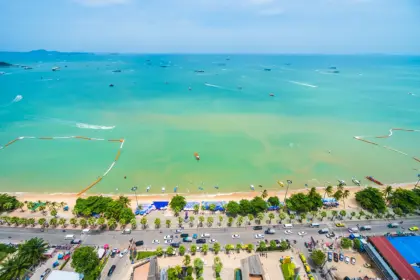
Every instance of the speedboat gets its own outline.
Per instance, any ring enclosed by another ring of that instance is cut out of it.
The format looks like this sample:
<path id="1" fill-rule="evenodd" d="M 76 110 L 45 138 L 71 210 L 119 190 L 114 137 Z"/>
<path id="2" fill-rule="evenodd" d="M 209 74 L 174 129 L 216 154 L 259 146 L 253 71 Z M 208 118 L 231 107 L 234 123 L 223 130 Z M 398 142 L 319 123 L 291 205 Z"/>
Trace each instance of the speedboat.
<path id="1" fill-rule="evenodd" d="M 52 67 L 52 71 L 59 71 L 60 69 L 60 67 Z"/>
<path id="2" fill-rule="evenodd" d="M 347 183 L 343 180 L 338 180 L 339 184 L 339 186 L 345 186 L 346 184 Z"/>
<path id="3" fill-rule="evenodd" d="M 355 179 L 353 176 L 352 181 L 355 185 L 360 186 L 361 185 L 360 181 L 356 179 Z"/>
<path id="4" fill-rule="evenodd" d="M 272 93 L 270 93 L 269 96 L 273 97 L 276 96 Z"/>
<path id="5" fill-rule="evenodd" d="M 200 157 L 198 153 L 196 152 L 195 151 L 194 156 L 198 162 L 200 159 Z"/>

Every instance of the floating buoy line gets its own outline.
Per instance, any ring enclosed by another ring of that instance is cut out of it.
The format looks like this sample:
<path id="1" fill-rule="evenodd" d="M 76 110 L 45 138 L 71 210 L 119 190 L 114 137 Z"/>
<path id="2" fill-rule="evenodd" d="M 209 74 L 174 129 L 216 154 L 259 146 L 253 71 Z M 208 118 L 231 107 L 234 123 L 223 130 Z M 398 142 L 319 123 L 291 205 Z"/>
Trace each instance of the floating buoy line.
<path id="1" fill-rule="evenodd" d="M 420 162 L 420 158 L 413 156 L 411 156 L 404 152 L 385 145 L 381 145 L 375 142 L 364 139 L 367 138 L 388 138 L 392 136 L 394 131 L 414 132 L 420 132 L 420 130 L 409 129 L 399 128 L 391 128 L 388 135 L 374 136 L 354 136 L 355 139 L 370 144 L 382 147 L 383 148 L 399 153 L 403 155 L 408 156 L 415 160 L 415 161 Z"/>
<path id="2" fill-rule="evenodd" d="M 113 168 L 117 162 L 121 154 L 122 149 L 124 145 L 125 139 L 109 139 L 97 138 L 93 138 L 82 136 L 70 136 L 48 137 L 43 137 L 25 136 L 21 136 L 9 142 L 3 146 L 0 146 L 0 150 L 4 149 L 17 142 L 18 141 L 26 139 L 49 140 L 49 141 L 53 140 L 72 139 L 84 140 L 93 141 L 101 141 L 116 142 L 120 143 L 120 145 L 116 155 L 113 161 L 106 171 L 93 182 L 85 188 L 76 195 L 79 196 L 83 194 L 100 182 Z"/>

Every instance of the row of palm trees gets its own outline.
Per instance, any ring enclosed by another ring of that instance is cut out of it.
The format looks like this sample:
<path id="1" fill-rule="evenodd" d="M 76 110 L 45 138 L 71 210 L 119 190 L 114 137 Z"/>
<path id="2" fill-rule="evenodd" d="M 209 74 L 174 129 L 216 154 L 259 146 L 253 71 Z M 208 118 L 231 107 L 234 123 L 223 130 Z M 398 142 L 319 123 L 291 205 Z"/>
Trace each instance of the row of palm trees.
<path id="1" fill-rule="evenodd" d="M 30 269 L 38 265 L 45 258 L 44 253 L 48 250 L 48 245 L 43 239 L 39 238 L 33 238 L 18 246 L 18 253 L 12 257 L 3 262 L 0 269 L 0 279 L 20 279 L 27 279 L 24 277 L 30 274 Z"/>
<path id="2" fill-rule="evenodd" d="M 333 186 L 330 185 L 325 188 L 324 197 L 324 199 L 327 194 L 329 198 L 330 197 L 333 197 L 338 201 L 342 200 L 343 201 L 344 209 L 345 207 L 345 201 L 350 195 L 350 191 L 348 190 L 344 190 L 344 186 L 342 185 L 337 186 L 337 189 L 334 193 L 334 189 Z"/>

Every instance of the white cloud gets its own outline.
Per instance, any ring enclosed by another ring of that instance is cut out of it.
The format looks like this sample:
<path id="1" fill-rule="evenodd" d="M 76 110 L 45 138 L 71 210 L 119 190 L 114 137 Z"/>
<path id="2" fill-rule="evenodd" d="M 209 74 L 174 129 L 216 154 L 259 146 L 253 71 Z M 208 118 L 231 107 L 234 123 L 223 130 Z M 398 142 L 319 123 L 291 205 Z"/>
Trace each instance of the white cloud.
<path id="1" fill-rule="evenodd" d="M 80 4 L 88 6 L 103 6 L 114 5 L 125 4 L 131 2 L 131 0 L 72 0 Z"/>
<path id="2" fill-rule="evenodd" d="M 272 8 L 274 9 L 265 9 L 258 11 L 258 14 L 262 16 L 274 16 L 279 15 L 284 13 L 284 10 L 282 9 L 276 8 Z"/>

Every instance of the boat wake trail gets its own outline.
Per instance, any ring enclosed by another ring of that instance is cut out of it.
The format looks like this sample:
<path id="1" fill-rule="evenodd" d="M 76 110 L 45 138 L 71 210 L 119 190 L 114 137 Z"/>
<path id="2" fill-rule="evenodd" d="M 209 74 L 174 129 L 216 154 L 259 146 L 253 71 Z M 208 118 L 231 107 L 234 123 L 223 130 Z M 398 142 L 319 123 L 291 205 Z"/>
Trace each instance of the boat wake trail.
<path id="1" fill-rule="evenodd" d="M 306 83 L 299 82 L 295 81 L 288 81 L 288 82 L 299 85 L 307 87 L 315 88 L 319 87 L 318 86 Z"/>
<path id="2" fill-rule="evenodd" d="M 415 160 L 415 161 L 420 162 L 420 159 L 416 157 L 408 155 L 408 154 L 404 152 L 385 145 L 379 145 L 378 143 L 367 140 L 364 138 L 389 138 L 394 135 L 393 134 L 394 131 L 416 132 L 420 132 L 420 130 L 409 129 L 399 128 L 391 128 L 388 134 L 387 135 L 373 136 L 354 136 L 354 139 L 367 143 L 385 148 L 386 149 L 396 152 L 403 155 L 408 156 Z"/>
<path id="3" fill-rule="evenodd" d="M 220 86 L 208 83 L 206 83 L 203 85 L 210 87 L 211 87 L 222 89 L 226 89 Z"/>
<path id="4" fill-rule="evenodd" d="M 76 127 L 83 129 L 87 129 L 102 130 L 110 130 L 115 128 L 115 126 L 105 126 L 95 125 L 83 123 L 76 123 Z"/>
<path id="5" fill-rule="evenodd" d="M 1 108 L 7 107 L 15 103 L 20 102 L 23 98 L 23 96 L 21 95 L 17 95 L 12 101 L 5 105 L 0 105 L 0 107 L 3 107 Z"/>

